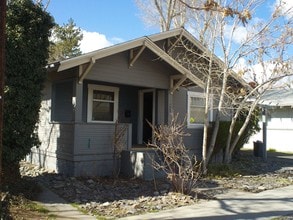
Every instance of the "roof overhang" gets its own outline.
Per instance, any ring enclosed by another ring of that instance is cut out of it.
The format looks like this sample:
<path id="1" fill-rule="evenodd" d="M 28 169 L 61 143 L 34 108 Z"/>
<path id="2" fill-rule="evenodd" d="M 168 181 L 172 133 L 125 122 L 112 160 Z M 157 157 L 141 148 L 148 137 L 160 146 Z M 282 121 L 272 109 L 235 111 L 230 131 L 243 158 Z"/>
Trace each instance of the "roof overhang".
<path id="1" fill-rule="evenodd" d="M 287 89 L 274 89 L 266 91 L 259 101 L 259 105 L 263 106 L 272 107 L 281 107 L 279 108 L 288 107 L 293 108 L 293 90 L 291 89 L 285 90 Z"/>
<path id="2" fill-rule="evenodd" d="M 180 73 L 182 74 L 182 78 L 178 81 L 181 83 L 184 82 L 184 78 L 188 79 L 195 84 L 203 88 L 204 88 L 204 82 L 199 78 L 169 55 L 168 52 L 162 49 L 153 42 L 155 42 L 176 37 L 180 39 L 183 37 L 193 44 L 197 48 L 204 53 L 210 53 L 207 48 L 202 45 L 198 40 L 183 28 L 179 28 L 157 34 L 151 35 L 147 37 L 143 37 L 130 41 L 112 46 L 95 51 L 76 57 L 58 62 L 58 66 L 57 73 L 68 69 L 86 64 L 88 64 L 86 68 L 80 71 L 79 76 L 80 84 L 90 71 L 96 60 L 100 59 L 119 53 L 126 51 L 130 51 L 134 49 L 138 49 L 138 53 L 134 56 L 132 56 L 129 62 L 129 67 L 131 67 L 139 57 L 146 47 L 155 54 L 162 60 L 166 62 Z M 234 72 L 230 72 L 230 75 L 244 86 L 247 86 L 248 84 Z M 224 63 L 216 55 L 212 55 L 214 60 L 222 68 L 224 67 Z M 176 87 L 181 86 L 177 82 Z"/>
<path id="3" fill-rule="evenodd" d="M 145 48 L 147 48 L 155 54 L 162 60 L 164 61 L 180 73 L 181 73 L 184 78 L 187 78 L 195 84 L 203 88 L 204 88 L 204 83 L 197 77 L 187 69 L 180 64 L 152 41 L 151 38 L 143 37 L 138 39 L 128 42 L 109 47 L 105 48 L 73 58 L 59 62 L 57 73 L 73 67 L 78 66 L 85 64 L 89 64 L 88 65 L 85 70 L 81 71 L 79 75 L 79 83 L 82 83 L 83 80 L 90 71 L 96 60 L 103 58 L 122 52 L 134 49 L 135 48 L 141 48 L 136 56 L 129 62 L 131 67 L 135 61 Z M 156 40 L 160 39 L 164 39 L 168 36 L 170 37 L 177 34 L 177 31 L 173 32 L 169 32 L 166 37 L 166 33 L 162 35 L 165 37 L 160 36 L 160 38 L 156 37 Z"/>

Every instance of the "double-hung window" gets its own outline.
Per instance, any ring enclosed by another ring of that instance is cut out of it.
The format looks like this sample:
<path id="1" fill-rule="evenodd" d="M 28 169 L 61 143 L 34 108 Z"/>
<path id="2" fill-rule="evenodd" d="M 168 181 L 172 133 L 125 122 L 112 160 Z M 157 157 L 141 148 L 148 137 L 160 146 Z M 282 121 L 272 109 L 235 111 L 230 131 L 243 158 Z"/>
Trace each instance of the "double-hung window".
<path id="1" fill-rule="evenodd" d="M 188 103 L 187 120 L 187 124 L 188 128 L 194 128 L 200 126 L 201 126 L 204 124 L 205 114 L 204 115 L 205 107 L 205 94 L 203 93 L 188 91 Z M 211 119 L 211 110 L 209 113 L 209 119 Z M 211 105 L 208 107 L 211 108 Z"/>
<path id="2" fill-rule="evenodd" d="M 106 86 L 100 85 L 88 85 L 88 113 L 87 117 L 89 122 L 101 122 L 112 123 L 116 121 L 118 117 L 118 104 L 119 88 L 115 87 Z"/>

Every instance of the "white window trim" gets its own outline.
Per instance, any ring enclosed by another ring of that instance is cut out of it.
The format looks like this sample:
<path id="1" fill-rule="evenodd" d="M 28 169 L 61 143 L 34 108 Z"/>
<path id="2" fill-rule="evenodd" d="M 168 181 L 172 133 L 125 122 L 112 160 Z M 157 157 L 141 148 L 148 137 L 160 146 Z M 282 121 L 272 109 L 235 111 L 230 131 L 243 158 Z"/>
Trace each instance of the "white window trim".
<path id="1" fill-rule="evenodd" d="M 202 123 L 190 123 L 190 110 L 191 98 L 194 97 L 201 98 L 205 98 L 205 93 L 196 92 L 192 91 L 188 91 L 187 96 L 187 128 L 201 128 L 205 125 Z M 210 110 L 209 111 L 209 121 L 212 121 L 213 119 L 212 102 L 212 95 L 210 95 L 211 101 L 209 106 Z"/>
<path id="2" fill-rule="evenodd" d="M 87 118 L 87 122 L 102 123 L 115 123 L 118 118 L 118 112 L 119 94 L 119 88 L 117 87 L 113 87 L 109 86 L 99 85 L 89 84 L 88 87 L 88 99 Z M 114 104 L 113 121 L 100 121 L 92 120 L 92 113 L 93 95 L 93 91 L 96 90 L 97 90 L 109 92 L 114 92 Z"/>

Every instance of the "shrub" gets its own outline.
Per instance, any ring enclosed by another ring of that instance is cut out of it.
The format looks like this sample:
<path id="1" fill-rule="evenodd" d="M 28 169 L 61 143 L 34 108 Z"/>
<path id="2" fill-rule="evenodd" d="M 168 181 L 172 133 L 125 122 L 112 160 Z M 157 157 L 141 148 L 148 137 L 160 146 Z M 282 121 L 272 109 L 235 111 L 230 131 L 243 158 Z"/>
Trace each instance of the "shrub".
<path id="1" fill-rule="evenodd" d="M 259 122 L 259 115 L 258 117 L 259 110 L 257 109 L 251 118 L 245 130 L 239 140 L 236 146 L 232 155 L 236 153 L 242 148 L 244 144 L 248 142 L 250 137 L 254 134 L 260 131 Z M 216 140 L 215 147 L 213 154 L 214 155 L 218 154 L 221 151 L 225 149 L 230 126 L 231 122 L 229 121 L 220 121 L 219 129 L 218 132 Z M 244 112 L 236 123 L 234 129 L 232 136 L 232 140 L 234 139 L 237 133 L 238 133 L 244 122 L 246 115 Z M 209 131 L 210 136 L 211 136 L 213 127 L 213 123 Z"/>
<path id="2" fill-rule="evenodd" d="M 198 181 L 201 175 L 200 163 L 197 162 L 196 156 L 191 154 L 185 146 L 183 142 L 183 137 L 189 135 L 184 132 L 185 123 L 179 123 L 178 120 L 178 114 L 172 117 L 171 123 L 168 125 L 160 125 L 156 127 L 151 124 L 154 134 L 154 142 L 148 146 L 154 147 L 157 150 L 158 156 L 161 159 L 157 162 L 153 160 L 153 167 L 158 170 L 162 170 L 166 174 L 168 179 L 171 183 L 175 191 L 180 193 L 187 194 L 191 194 L 192 190 L 196 187 Z"/>

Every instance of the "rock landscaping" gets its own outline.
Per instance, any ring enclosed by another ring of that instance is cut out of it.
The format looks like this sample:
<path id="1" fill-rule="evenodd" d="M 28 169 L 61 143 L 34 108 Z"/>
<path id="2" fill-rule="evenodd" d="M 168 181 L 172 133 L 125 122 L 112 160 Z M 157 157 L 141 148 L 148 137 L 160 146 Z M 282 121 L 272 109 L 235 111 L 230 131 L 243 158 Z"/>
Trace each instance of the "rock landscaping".
<path id="1" fill-rule="evenodd" d="M 225 175 L 217 175 L 214 173 L 198 182 L 198 188 L 194 190 L 193 195 L 184 195 L 172 192 L 172 187 L 168 182 L 160 181 L 145 181 L 137 179 L 125 179 L 121 178 L 117 179 L 107 178 L 87 178 L 67 177 L 52 173 L 22 161 L 20 170 L 23 177 L 28 178 L 33 178 L 46 186 L 66 200 L 82 209 L 90 214 L 101 217 L 110 218 L 116 218 L 149 212 L 153 212 L 183 206 L 195 204 L 205 199 L 216 199 L 217 195 L 230 189 L 234 189 L 255 192 L 281 187 L 288 185 L 293 184 L 293 159 L 281 159 L 273 157 L 266 162 L 259 158 L 254 158 L 249 152 L 242 155 L 240 160 L 234 162 L 228 166 L 221 166 L 228 171 Z"/>

